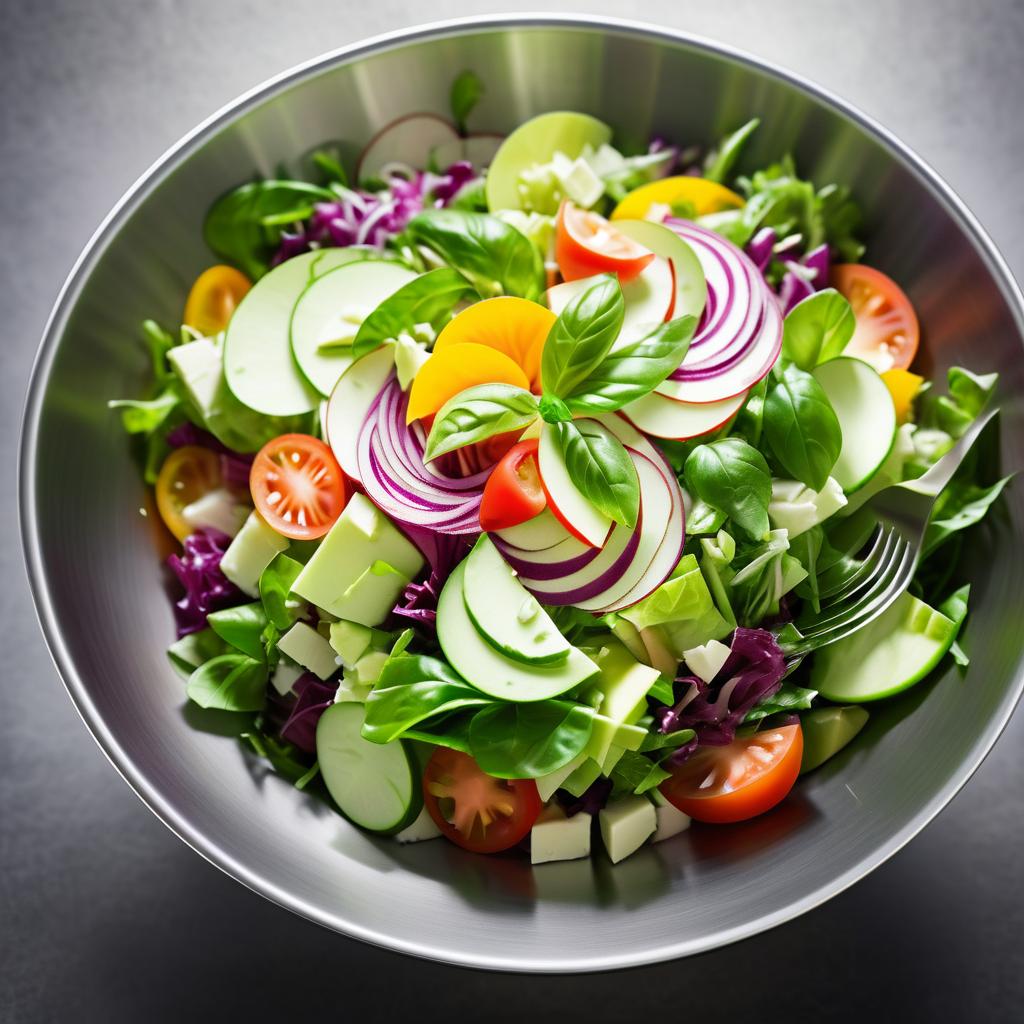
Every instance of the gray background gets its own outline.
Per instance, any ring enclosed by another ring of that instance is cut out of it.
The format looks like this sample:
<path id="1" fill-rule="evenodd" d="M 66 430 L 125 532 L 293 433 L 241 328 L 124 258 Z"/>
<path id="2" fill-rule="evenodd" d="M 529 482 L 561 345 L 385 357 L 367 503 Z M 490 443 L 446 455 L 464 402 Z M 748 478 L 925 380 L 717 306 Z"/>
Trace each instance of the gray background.
<path id="1" fill-rule="evenodd" d="M 866 881 L 800 920 L 734 947 L 687 961 L 621 974 L 571 979 L 502 977 L 416 962 L 338 938 L 271 906 L 207 865 L 159 824 L 110 768 L 76 716 L 46 654 L 31 607 L 17 538 L 14 493 L 16 443 L 28 371 L 47 312 L 78 251 L 118 196 L 167 146 L 217 107 L 263 79 L 326 49 L 423 20 L 512 9 L 514 4 L 400 0 L 254 3 L 241 0 L 42 0 L 19 4 L 7 0 L 0 40 L 0 310 L 4 327 L 0 358 L 4 491 L 0 503 L 0 617 L 5 633 L 0 743 L 0 1020 L 156 1021 L 313 1018 L 383 1020 L 419 1014 L 433 1021 L 461 1011 L 467 1020 L 645 1019 L 678 1015 L 731 1018 L 748 1013 L 855 1021 L 870 1012 L 885 1019 L 1010 1020 L 1024 1001 L 1024 888 L 1019 852 L 1024 848 L 1024 718 L 1019 714 L 977 776 L 927 832 Z M 1016 0 L 742 0 L 675 3 L 560 3 L 557 9 L 637 17 L 728 42 L 815 79 L 879 119 L 932 163 L 982 220 L 1018 275 L 1024 278 L 1024 198 L 1020 170 L 1024 155 L 1024 5 Z M 935 975 L 931 953 L 939 950 L 959 971 Z"/>

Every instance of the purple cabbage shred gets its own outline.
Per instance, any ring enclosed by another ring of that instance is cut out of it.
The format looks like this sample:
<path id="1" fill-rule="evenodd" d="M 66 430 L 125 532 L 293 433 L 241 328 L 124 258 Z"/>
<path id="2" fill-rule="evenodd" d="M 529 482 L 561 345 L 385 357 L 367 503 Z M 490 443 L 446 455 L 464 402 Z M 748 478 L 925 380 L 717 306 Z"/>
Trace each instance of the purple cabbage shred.
<path id="1" fill-rule="evenodd" d="M 208 613 L 231 604 L 242 596 L 239 590 L 225 577 L 220 568 L 221 560 L 231 541 L 230 537 L 213 528 L 202 528 L 187 537 L 183 543 L 182 555 L 173 554 L 166 561 L 186 592 L 174 605 L 178 638 L 206 629 Z"/>
<path id="2" fill-rule="evenodd" d="M 598 777 L 579 798 L 574 797 L 570 794 L 561 790 L 556 792 L 556 796 L 563 808 L 567 817 L 572 817 L 579 813 L 584 812 L 593 816 L 606 806 L 614 785 L 610 778 Z"/>
<path id="3" fill-rule="evenodd" d="M 694 676 L 684 676 L 676 680 L 676 693 L 682 695 L 673 707 L 664 706 L 654 711 L 659 732 L 666 733 L 689 728 L 696 732 L 695 739 L 677 750 L 669 760 L 676 765 L 687 759 L 700 745 L 721 746 L 732 742 L 738 727 L 749 710 L 779 689 L 786 671 L 784 655 L 773 634 L 767 630 L 738 627 L 733 634 L 729 657 L 716 677 L 710 684 Z"/>
<path id="4" fill-rule="evenodd" d="M 306 753 L 316 754 L 316 728 L 321 715 L 333 702 L 338 685 L 337 681 L 325 682 L 308 672 L 301 675 L 292 688 L 296 698 L 289 715 L 280 730 L 280 737 Z"/>
<path id="5" fill-rule="evenodd" d="M 427 208 L 445 208 L 465 185 L 477 177 L 472 165 L 465 161 L 458 161 L 439 174 L 428 171 L 414 171 L 408 176 L 396 170 L 387 176 L 385 189 L 377 193 L 361 190 L 347 190 L 335 201 L 316 204 L 312 215 L 297 233 L 284 233 L 271 265 L 275 266 L 292 257 L 319 247 L 362 245 L 381 250 L 391 238 L 399 234 L 414 216 Z"/>
<path id="6" fill-rule="evenodd" d="M 418 625 L 430 633 L 435 632 L 437 602 L 441 591 L 450 574 L 468 553 L 469 549 L 465 538 L 457 535 L 440 534 L 426 528 L 406 525 L 402 528 L 421 551 L 429 564 L 430 570 L 425 580 L 408 584 L 392 613 L 395 617 Z"/>

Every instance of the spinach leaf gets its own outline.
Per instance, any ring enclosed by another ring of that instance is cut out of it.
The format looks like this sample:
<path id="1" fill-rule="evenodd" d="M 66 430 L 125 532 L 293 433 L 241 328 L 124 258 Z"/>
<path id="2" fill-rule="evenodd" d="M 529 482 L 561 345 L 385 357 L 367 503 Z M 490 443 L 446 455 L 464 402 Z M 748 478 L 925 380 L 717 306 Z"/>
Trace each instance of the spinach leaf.
<path id="1" fill-rule="evenodd" d="M 194 671 L 190 677 L 187 688 L 187 696 L 200 707 L 220 710 L 244 712 L 261 710 L 265 703 L 268 672 L 266 662 L 241 653 L 228 653 L 212 658 Z"/>
<path id="2" fill-rule="evenodd" d="M 927 557 L 949 540 L 959 531 L 969 528 L 982 520 L 1012 478 L 1008 475 L 987 488 L 968 480 L 953 479 L 940 495 L 926 532 L 922 556 Z"/>
<path id="3" fill-rule="evenodd" d="M 708 504 L 724 513 L 753 538 L 760 539 L 768 533 L 769 525 L 767 509 L 771 496 L 771 476 L 768 465 L 761 453 L 740 438 L 730 437 L 699 446 L 693 450 L 685 464 L 684 475 L 688 488 Z"/>
<path id="4" fill-rule="evenodd" d="M 814 377 L 794 364 L 787 364 L 767 392 L 764 408 L 764 433 L 773 453 L 788 474 L 816 491 L 822 490 L 840 453 L 843 439 L 840 424 L 824 390 Z"/>
<path id="5" fill-rule="evenodd" d="M 464 277 L 478 294 L 485 298 L 504 294 L 537 300 L 544 290 L 544 268 L 540 251 L 518 230 L 494 216 L 460 209 L 432 209 L 419 214 L 410 221 L 403 237 L 413 245 L 422 245 L 436 253 L 441 260 Z"/>
<path id="6" fill-rule="evenodd" d="M 281 632 L 288 630 L 301 615 L 305 606 L 305 601 L 291 597 L 291 589 L 303 567 L 302 563 L 282 553 L 276 556 L 260 576 L 258 585 L 261 602 L 267 619 Z"/>
<path id="7" fill-rule="evenodd" d="M 481 79 L 471 70 L 467 69 L 458 74 L 452 84 L 450 94 L 450 107 L 456 128 L 461 135 L 466 135 L 466 122 L 469 115 L 484 94 L 485 90 Z"/>
<path id="8" fill-rule="evenodd" d="M 764 378 L 751 389 L 743 406 L 737 416 L 735 421 L 734 432 L 740 434 L 754 447 L 760 446 L 763 428 L 764 403 L 767 392 L 768 379 Z"/>
<path id="9" fill-rule="evenodd" d="M 428 323 L 437 331 L 449 320 L 456 305 L 464 298 L 473 294 L 463 275 L 448 267 L 440 267 L 422 274 L 401 287 L 377 306 L 361 324 L 352 343 L 352 356 L 357 358 L 374 350 L 388 340 L 396 339 L 401 332 L 411 332 L 417 324 Z"/>
<path id="10" fill-rule="evenodd" d="M 408 730 L 403 734 L 403 738 L 446 747 L 466 753 L 471 754 L 469 735 L 470 724 L 476 709 L 436 717 Z"/>
<path id="11" fill-rule="evenodd" d="M 939 396 L 931 392 L 924 393 L 918 401 L 918 423 L 920 427 L 944 431 L 954 438 L 959 438 L 987 404 L 998 384 L 998 373 L 976 375 L 961 367 L 954 366 L 947 372 L 948 394 Z"/>
<path id="12" fill-rule="evenodd" d="M 639 515 L 640 497 L 639 482 L 635 465 L 620 441 L 595 420 L 580 420 L 560 423 L 544 428 L 554 430 L 570 479 L 580 492 L 603 514 L 630 529 L 635 526 Z"/>
<path id="13" fill-rule="evenodd" d="M 426 721 L 459 709 L 482 706 L 492 703 L 491 699 L 466 683 L 427 678 L 419 681 L 383 686 L 379 680 L 366 701 L 366 716 L 362 732 L 365 739 L 378 743 L 387 743 L 405 734 L 411 729 Z"/>
<path id="14" fill-rule="evenodd" d="M 647 335 L 628 343 L 613 347 L 595 369 L 568 394 L 563 395 L 567 406 L 575 412 L 612 412 L 649 393 L 680 365 L 687 351 L 697 325 L 697 318 L 685 316 L 659 325 Z"/>
<path id="15" fill-rule="evenodd" d="M 753 118 L 738 129 L 724 137 L 715 148 L 707 156 L 704 162 L 703 178 L 720 183 L 725 182 L 744 146 L 760 125 L 760 118 Z"/>
<path id="16" fill-rule="evenodd" d="M 569 302 L 552 327 L 543 349 L 541 367 L 542 386 L 546 393 L 563 398 L 574 393 L 579 385 L 593 373 L 609 353 L 622 327 L 625 306 L 621 289 L 615 275 L 602 274 L 592 284 Z"/>
<path id="17" fill-rule="evenodd" d="M 583 751 L 590 737 L 594 719 L 594 709 L 562 700 L 546 700 L 533 703 L 497 703 L 478 711 L 469 725 L 469 737 L 472 753 L 483 772 L 499 778 L 537 778 L 561 768 Z"/>
<path id="18" fill-rule="evenodd" d="M 170 645 L 167 650 L 167 654 L 173 666 L 186 680 L 193 671 L 212 658 L 229 652 L 229 646 L 210 627 L 200 631 L 185 635 Z"/>
<path id="19" fill-rule="evenodd" d="M 258 661 L 265 659 L 265 653 L 263 633 L 268 624 L 268 618 L 261 603 L 255 602 L 209 613 L 207 618 L 210 628 L 228 644 L 249 657 Z"/>
<path id="20" fill-rule="evenodd" d="M 724 512 L 714 508 L 699 498 L 693 503 L 686 520 L 686 536 L 697 536 L 717 534 L 724 524 L 727 518 Z"/>
<path id="21" fill-rule="evenodd" d="M 617 762 L 610 775 L 613 785 L 612 794 L 617 795 L 631 793 L 638 795 L 649 791 L 671 776 L 670 773 L 662 768 L 658 763 L 640 753 L 627 750 Z"/>
<path id="22" fill-rule="evenodd" d="M 782 355 L 806 371 L 841 354 L 852 337 L 856 326 L 856 320 L 848 300 L 833 288 L 826 288 L 804 299 L 795 306 L 785 318 Z"/>
<path id="23" fill-rule="evenodd" d="M 310 217 L 317 202 L 336 200 L 335 194 L 327 189 L 301 181 L 267 180 L 247 184 L 232 190 L 215 202 L 208 212 L 204 226 L 204 236 L 211 249 L 220 256 L 236 264 L 254 280 L 260 277 L 268 270 L 268 259 L 281 237 L 282 228 Z"/>
<path id="24" fill-rule="evenodd" d="M 644 738 L 639 749 L 641 753 L 646 752 L 673 750 L 685 745 L 693 740 L 696 734 L 694 730 L 686 728 L 668 733 L 650 732 Z"/>
<path id="25" fill-rule="evenodd" d="M 744 723 L 758 721 L 774 714 L 809 709 L 817 695 L 817 691 L 800 687 L 788 681 L 783 683 L 780 689 L 772 695 L 765 698 L 748 711 L 743 720 Z"/>
<path id="26" fill-rule="evenodd" d="M 425 459 L 429 461 L 448 452 L 502 433 L 522 430 L 535 421 L 538 415 L 539 399 L 530 392 L 515 386 L 503 384 L 483 384 L 466 389 L 445 403 L 435 417 L 425 448 Z"/>
<path id="27" fill-rule="evenodd" d="M 319 770 L 315 763 L 311 769 L 307 756 L 292 744 L 264 731 L 252 731 L 239 734 L 239 738 L 246 747 L 258 756 L 268 761 L 274 772 L 289 780 L 298 789 L 304 789 Z"/>

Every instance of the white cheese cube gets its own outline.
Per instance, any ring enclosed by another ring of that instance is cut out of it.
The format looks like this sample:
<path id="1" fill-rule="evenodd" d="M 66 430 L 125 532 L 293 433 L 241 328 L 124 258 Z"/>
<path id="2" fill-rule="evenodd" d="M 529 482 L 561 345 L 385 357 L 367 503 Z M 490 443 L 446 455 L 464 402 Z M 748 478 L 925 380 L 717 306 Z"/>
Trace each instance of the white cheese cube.
<path id="1" fill-rule="evenodd" d="M 654 804 L 644 796 L 631 795 L 609 804 L 599 812 L 599 822 L 602 838 L 609 857 L 613 863 L 618 863 L 639 849 L 657 829 L 657 818 Z"/>
<path id="2" fill-rule="evenodd" d="M 555 174 L 566 196 L 579 206 L 589 208 L 596 204 L 604 194 L 604 183 L 584 158 L 577 158 L 567 167 L 556 165 Z"/>
<path id="3" fill-rule="evenodd" d="M 283 656 L 279 661 L 270 681 L 275 690 L 282 696 L 286 696 L 291 691 L 294 684 L 304 671 L 303 667 Z"/>
<path id="4" fill-rule="evenodd" d="M 228 579 L 247 595 L 254 598 L 258 596 L 259 578 L 273 559 L 288 548 L 289 541 L 269 527 L 263 519 L 254 511 L 250 515 L 233 540 L 222 559 L 221 570 Z"/>
<path id="5" fill-rule="evenodd" d="M 169 350 L 167 354 L 168 361 L 184 385 L 189 397 L 205 420 L 214 403 L 223 380 L 223 365 L 220 347 L 213 338 L 204 337 Z"/>
<path id="6" fill-rule="evenodd" d="M 545 809 L 532 828 L 530 841 L 531 849 L 531 863 L 535 865 L 555 861 L 571 860 L 589 856 L 591 843 L 591 815 L 581 812 L 568 819 L 560 807 L 552 806 Z"/>
<path id="7" fill-rule="evenodd" d="M 692 819 L 669 802 L 658 790 L 653 790 L 651 794 L 654 801 L 657 824 L 656 830 L 650 839 L 653 844 L 670 838 L 688 829 Z"/>
<path id="8" fill-rule="evenodd" d="M 717 640 L 713 639 L 704 644 L 683 652 L 683 660 L 692 673 L 705 682 L 710 683 L 722 668 L 731 653 L 729 647 Z"/>
<path id="9" fill-rule="evenodd" d="M 182 517 L 195 529 L 206 527 L 214 528 L 233 538 L 238 533 L 250 510 L 247 506 L 240 505 L 233 494 L 225 488 L 219 488 L 208 493 L 185 507 L 182 511 Z"/>
<path id="10" fill-rule="evenodd" d="M 768 509 L 769 518 L 774 528 L 787 530 L 790 540 L 829 518 L 848 503 L 846 497 L 837 481 L 830 476 L 821 491 L 817 492 L 796 481 L 772 480 L 772 496 Z"/>
<path id="11" fill-rule="evenodd" d="M 327 640 L 316 631 L 304 622 L 296 622 L 280 639 L 278 645 L 280 651 L 322 679 L 327 679 L 338 670 L 337 656 Z"/>

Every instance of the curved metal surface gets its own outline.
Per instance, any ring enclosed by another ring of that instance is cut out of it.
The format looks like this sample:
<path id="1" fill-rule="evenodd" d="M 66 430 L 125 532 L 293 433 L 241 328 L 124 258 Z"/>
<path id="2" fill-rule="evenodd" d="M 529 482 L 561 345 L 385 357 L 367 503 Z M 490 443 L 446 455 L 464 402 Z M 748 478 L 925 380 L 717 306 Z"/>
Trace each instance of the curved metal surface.
<path id="1" fill-rule="evenodd" d="M 952 670 L 878 709 L 858 743 L 802 783 L 786 804 L 761 820 L 725 829 L 695 829 L 612 868 L 604 859 L 531 867 L 513 859 L 472 857 L 441 841 L 405 848 L 366 836 L 246 758 L 222 721 L 183 706 L 182 687 L 163 657 L 173 624 L 136 466 L 107 398 L 137 393 L 146 383 L 145 357 L 134 337 L 144 316 L 176 322 L 188 283 L 211 258 L 201 242 L 201 218 L 212 197 L 256 171 L 267 172 L 328 137 L 362 141 L 388 119 L 411 110 L 445 111 L 452 72 L 475 66 L 489 89 L 474 119 L 480 126 L 504 131 L 534 113 L 559 107 L 586 110 L 612 122 L 619 137 L 705 140 L 757 113 L 765 123 L 745 161 L 753 165 L 792 150 L 806 174 L 852 185 L 868 213 L 872 260 L 903 283 L 919 310 L 934 372 L 954 362 L 1003 373 L 1004 465 L 1024 469 L 1023 300 L 991 242 L 956 197 L 921 161 L 869 119 L 812 85 L 726 48 L 653 28 L 605 19 L 527 16 L 477 19 L 392 34 L 327 55 L 268 82 L 213 116 L 156 163 L 114 209 L 79 258 L 49 320 L 30 385 L 21 450 L 21 525 L 28 569 L 47 644 L 76 706 L 108 758 L 157 815 L 198 852 L 251 888 L 295 912 L 348 935 L 415 955 L 481 967 L 527 971 L 597 970 L 653 962 L 710 949 L 784 922 L 840 892 L 900 848 L 948 802 L 983 759 L 1008 719 L 1024 684 L 1017 620 L 1024 603 L 1024 495 L 1016 488 L 1006 509 L 973 539 L 972 665 L 965 679 Z"/>

